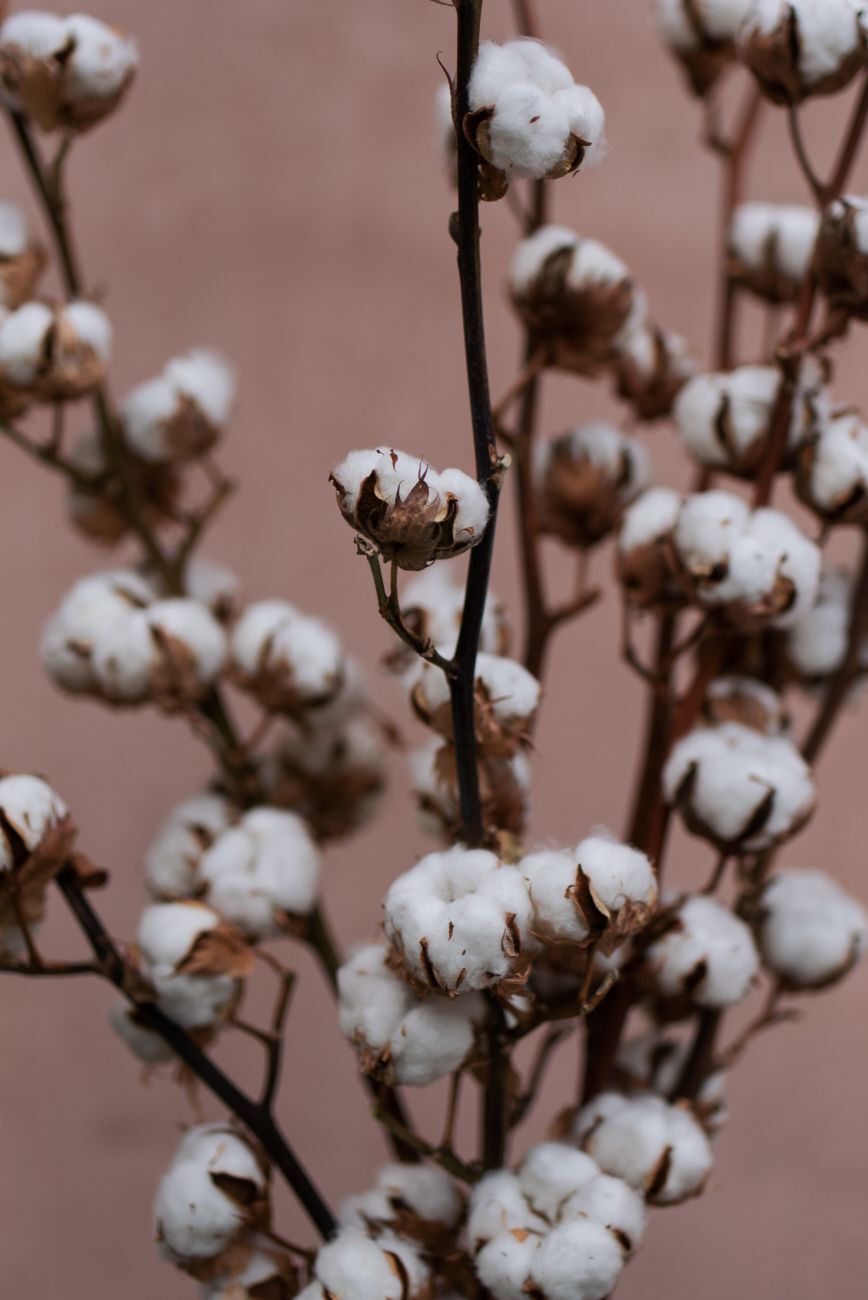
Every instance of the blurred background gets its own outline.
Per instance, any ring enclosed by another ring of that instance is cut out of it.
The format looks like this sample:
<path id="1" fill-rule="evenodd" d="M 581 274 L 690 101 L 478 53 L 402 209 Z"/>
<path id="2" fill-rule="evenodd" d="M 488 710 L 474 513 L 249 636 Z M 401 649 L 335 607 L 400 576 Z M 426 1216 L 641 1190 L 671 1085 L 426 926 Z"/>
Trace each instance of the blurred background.
<path id="1" fill-rule="evenodd" d="M 424 0 L 368 0 L 358 3 L 100 0 L 96 15 L 137 35 L 142 69 L 122 111 L 76 146 L 69 168 L 75 227 L 89 286 L 102 294 L 117 331 L 112 382 L 117 393 L 158 371 L 169 356 L 197 343 L 217 347 L 238 367 L 238 416 L 220 459 L 241 487 L 204 548 L 239 572 L 247 598 L 283 596 L 332 622 L 367 666 L 372 691 L 412 742 L 420 738 L 398 690 L 377 665 L 390 641 L 375 611 L 368 572 L 336 510 L 327 472 L 349 448 L 384 442 L 427 454 L 436 465 L 471 465 L 453 252 L 446 226 L 453 200 L 442 170 L 432 102 L 455 38 L 452 9 Z M 0 1249 L 6 1293 L 27 1300 L 63 1292 L 64 1300 L 181 1300 L 197 1287 L 160 1260 L 151 1239 L 151 1198 L 191 1105 L 167 1076 L 142 1087 L 138 1065 L 106 1026 L 112 990 L 90 981 L 5 980 L 0 997 Z M 714 1176 L 700 1202 L 653 1214 L 646 1241 L 618 1291 L 623 1300 L 864 1297 L 868 969 L 864 968 L 831 994 L 805 1000 L 804 1020 L 759 1039 L 730 1082 L 731 1122 L 718 1141 Z M 181 723 L 62 697 L 44 676 L 35 653 L 43 620 L 75 578 L 110 561 L 69 533 L 62 485 L 0 443 L 3 652 L 0 698 L 3 767 L 44 772 L 71 805 L 85 847 L 113 876 L 101 905 L 116 936 L 132 938 L 142 903 L 141 854 L 170 806 L 203 786 L 209 758 Z M 689 337 L 706 361 L 711 338 L 718 200 L 717 165 L 700 147 L 700 115 L 658 42 L 645 0 L 538 0 L 544 34 L 605 103 L 611 150 L 604 167 L 554 185 L 555 219 L 606 242 L 629 263 L 662 323 Z M 533 838 L 572 844 L 598 823 L 622 826 L 641 730 L 643 689 L 619 662 L 617 602 L 610 588 L 601 607 L 556 640 L 536 754 Z M 384 1152 L 318 970 L 293 949 L 302 980 L 294 1006 L 279 1110 L 291 1138 L 332 1199 L 367 1186 Z M 425 850 L 396 757 L 389 801 L 366 832 L 326 856 L 326 897 L 343 945 L 375 936 L 385 884 Z M 820 811 L 784 862 L 824 868 L 865 897 L 865 718 L 850 712 L 819 773 Z M 493 392 L 508 386 L 517 363 L 518 333 L 504 298 L 503 275 L 517 232 L 505 203 L 483 212 Z M 808 201 L 790 157 L 781 112 L 769 110 L 748 182 L 755 197 Z M 604 389 L 560 379 L 547 386 L 543 421 L 548 432 L 611 409 Z M 515 1150 L 518 1154 L 575 1091 L 575 1043 L 568 1044 Z M 807 112 L 808 140 L 824 171 L 846 114 L 846 96 Z M 506 494 L 494 584 L 518 617 L 513 505 Z M 837 396 L 865 400 L 864 335 L 855 334 L 837 371 Z M 1 192 L 36 213 L 8 137 L 0 137 Z M 665 426 L 647 433 L 660 477 L 683 481 L 683 463 Z M 700 845 L 676 838 L 674 880 L 704 882 L 709 860 Z M 79 940 L 60 917 L 52 917 L 43 947 L 55 956 L 77 953 Z M 220 1057 L 249 1080 L 259 1061 L 244 1043 L 225 1043 Z M 487 0 L 485 33 L 500 38 L 511 30 L 508 0 Z M 434 1138 L 440 1128 L 439 1097 L 413 1106 L 421 1127 Z M 279 1221 L 291 1237 L 311 1237 L 288 1201 Z M 552 552 L 552 586 L 569 583 L 567 557 Z M 612 560 L 606 549 L 594 557 L 594 576 L 608 584 Z M 468 1088 L 463 1141 L 470 1142 L 476 1090 Z M 853 188 L 866 189 L 866 157 Z"/>

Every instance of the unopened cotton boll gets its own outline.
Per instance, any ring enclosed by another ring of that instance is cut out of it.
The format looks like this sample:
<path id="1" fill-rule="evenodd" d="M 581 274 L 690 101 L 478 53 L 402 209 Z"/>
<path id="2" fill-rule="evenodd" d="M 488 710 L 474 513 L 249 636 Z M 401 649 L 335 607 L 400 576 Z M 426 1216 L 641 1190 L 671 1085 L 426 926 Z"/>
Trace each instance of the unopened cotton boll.
<path id="1" fill-rule="evenodd" d="M 451 844 L 460 836 L 462 826 L 455 751 L 453 746 L 433 737 L 428 745 L 409 754 L 409 767 L 412 790 L 417 802 L 420 824 L 426 832 Z M 520 837 L 530 814 L 532 770 L 526 754 L 521 751 L 506 757 L 481 756 L 479 767 L 480 795 L 484 827 Z"/>
<path id="2" fill-rule="evenodd" d="M 170 1166 L 159 1185 L 154 1205 L 156 1235 L 163 1253 L 180 1267 L 196 1276 L 205 1277 L 219 1273 L 229 1248 L 237 1244 L 250 1229 L 267 1225 L 269 1215 L 267 1174 L 261 1156 L 229 1125 L 203 1124 L 188 1130 L 181 1141 Z"/>
<path id="3" fill-rule="evenodd" d="M 236 925 L 254 941 L 283 932 L 291 923 L 309 915 L 316 901 L 319 872 L 320 855 L 304 822 L 294 813 L 263 807 L 245 812 L 236 825 L 224 830 L 204 852 L 199 862 L 197 876 L 204 888 L 206 901 L 227 920 Z"/>
<path id="4" fill-rule="evenodd" d="M 656 0 L 655 9 L 657 21 L 662 38 L 681 64 L 691 88 L 696 95 L 705 96 L 712 88 L 725 68 L 735 60 L 735 40 L 741 20 L 750 7 L 751 0 Z"/>
<path id="5" fill-rule="evenodd" d="M 749 928 L 726 907 L 713 898 L 696 894 L 681 904 L 674 916 L 673 926 L 646 951 L 646 962 L 656 989 L 665 997 L 686 997 L 697 1006 L 715 1009 L 736 1005 L 747 996 L 759 970 L 759 957 Z"/>
<path id="6" fill-rule="evenodd" d="M 500 46 L 485 41 L 480 47 L 468 87 L 469 111 L 463 125 L 466 134 L 481 156 L 508 180 L 513 177 L 537 180 L 557 178 L 577 170 L 583 163 L 597 162 L 605 150 L 605 119 L 601 105 L 589 87 L 576 85 L 567 67 L 542 44 L 526 38 Z"/>
<path id="7" fill-rule="evenodd" d="M 53 307 L 40 302 L 27 302 L 5 316 L 0 324 L 0 379 L 13 390 L 24 390 L 38 401 L 63 401 L 75 399 L 90 391 L 102 380 L 111 345 L 112 329 L 106 314 L 94 303 L 75 301 L 68 304 Z"/>
<path id="8" fill-rule="evenodd" d="M 820 871 L 784 870 L 774 875 L 765 886 L 759 900 L 756 931 L 764 963 L 787 988 L 798 990 L 827 987 L 845 975 L 862 955 L 868 943 L 868 914 L 863 904 L 847 893 L 833 878 Z"/>
<path id="9" fill-rule="evenodd" d="M 198 891 L 198 868 L 203 854 L 213 843 L 216 837 L 230 825 L 234 815 L 234 809 L 228 800 L 218 795 L 204 794 L 186 800 L 173 808 L 145 855 L 144 866 L 147 885 L 154 897 L 165 900 L 193 897 Z"/>
<path id="10" fill-rule="evenodd" d="M 795 745 L 787 737 L 763 735 L 738 723 L 728 722 L 712 728 L 694 730 L 676 744 L 663 770 L 664 797 L 678 809 L 690 830 L 712 841 L 724 852 L 761 852 L 794 835 L 807 820 L 814 808 L 815 790 L 810 770 Z"/>
<path id="11" fill-rule="evenodd" d="M 370 945 L 357 952 L 338 972 L 339 1023 L 342 1034 L 355 1045 L 363 1070 L 400 1085 L 424 1086 L 461 1068 L 474 1050 L 477 1029 L 485 1019 L 485 1005 L 479 995 L 470 993 L 452 1001 L 432 998 L 420 1000 L 409 985 L 387 964 L 388 950 L 384 945 Z"/>
<path id="12" fill-rule="evenodd" d="M 809 96 L 835 93 L 847 85 L 864 65 L 866 49 L 865 16 L 863 8 L 852 0 L 753 0 L 738 33 L 738 55 L 757 79 L 765 94 L 776 103 L 797 104 Z"/>
<path id="13" fill-rule="evenodd" d="M 169 361 L 160 376 L 139 385 L 128 394 L 122 407 L 122 424 L 125 441 L 135 454 L 150 463 L 181 463 L 201 455 L 214 446 L 230 416 L 235 394 L 235 384 L 232 370 L 220 356 L 206 349 L 195 349 L 188 353 Z"/>
<path id="14" fill-rule="evenodd" d="M 45 263 L 45 251 L 32 240 L 24 215 L 16 205 L 8 201 L 0 201 L 0 307 L 10 310 L 16 309 L 31 296 Z"/>
<path id="15" fill-rule="evenodd" d="M 815 262 L 819 284 L 834 314 L 838 315 L 842 331 L 851 316 L 861 320 L 868 320 L 868 198 L 849 195 L 828 205 L 824 212 L 817 244 Z"/>
<path id="16" fill-rule="evenodd" d="M 626 1181 L 630 1186 L 643 1193 L 650 1204 L 663 1205 L 676 1204 L 701 1193 L 711 1169 L 713 1158 L 708 1138 L 690 1110 L 680 1105 L 672 1105 L 655 1095 L 628 1097 L 611 1091 L 600 1095 L 580 1111 L 575 1122 L 575 1134 L 584 1150 L 591 1154 L 603 1170 Z"/>
<path id="17" fill-rule="evenodd" d="M 531 903 L 524 877 L 516 867 L 500 863 L 492 852 L 455 847 L 445 852 L 425 855 L 411 870 L 398 877 L 389 888 L 384 904 L 386 934 L 403 961 L 409 976 L 421 986 L 451 994 L 503 985 L 518 975 L 523 957 L 533 945 L 529 938 Z"/>
<path id="18" fill-rule="evenodd" d="M 279 599 L 252 603 L 244 611 L 232 632 L 230 648 L 233 673 L 238 684 L 253 695 L 264 708 L 299 717 L 326 704 L 336 696 L 343 682 L 345 666 L 342 648 L 336 635 L 320 620 L 302 614 L 290 604 Z"/>
<path id="19" fill-rule="evenodd" d="M 543 446 L 536 468 L 539 524 L 542 531 L 554 534 L 569 545 L 583 547 L 593 546 L 617 527 L 624 509 L 649 483 L 651 476 L 650 457 L 642 444 L 602 421 L 581 425 Z"/>
<path id="20" fill-rule="evenodd" d="M 372 542 L 385 560 L 393 560 L 402 570 L 422 570 L 435 560 L 454 556 L 477 544 L 484 534 L 490 511 L 488 499 L 478 483 L 457 468 L 438 473 L 422 459 L 385 447 L 351 453 L 331 472 L 330 479 L 336 491 L 339 508 L 348 523 Z"/>
<path id="21" fill-rule="evenodd" d="M 729 234 L 729 257 L 728 270 L 730 278 L 768 302 L 791 302 L 797 297 L 809 272 L 820 226 L 820 218 L 814 209 L 802 206 L 749 202 L 735 208 Z"/>
<path id="22" fill-rule="evenodd" d="M 518 662 L 509 658 L 481 653 L 477 656 L 475 689 L 476 703 L 475 723 L 479 747 L 483 754 L 495 757 L 509 757 L 526 745 L 531 725 L 540 701 L 541 689 L 539 681 Z M 411 702 L 418 717 L 444 738 L 452 739 L 453 726 L 449 685 L 442 670 L 434 664 L 424 663 L 411 691 Z"/>
<path id="23" fill-rule="evenodd" d="M 650 322 L 641 321 L 616 343 L 613 356 L 617 396 L 630 404 L 641 421 L 649 422 L 666 418 L 671 414 L 675 399 L 687 381 L 696 372 L 696 364 L 685 339 Z"/>
<path id="24" fill-rule="evenodd" d="M 679 519 L 683 498 L 677 491 L 666 488 L 652 488 L 642 494 L 625 512 L 618 538 L 616 562 L 618 576 L 630 604 L 644 608 L 666 601 L 680 602 L 681 594 L 673 569 L 673 535 Z"/>
<path id="25" fill-rule="evenodd" d="M 627 266 L 599 241 L 581 238 L 570 230 L 555 226 L 544 226 L 519 244 L 511 264 L 509 282 L 511 297 L 519 317 L 539 345 L 546 347 L 548 365 L 593 378 L 616 359 L 618 348 L 646 319 L 645 297 L 637 290 Z"/>
<path id="26" fill-rule="evenodd" d="M 357 1228 L 345 1227 L 326 1245 L 321 1248 L 314 1263 L 314 1281 L 300 1296 L 332 1297 L 336 1300 L 412 1300 L 420 1295 L 428 1280 L 428 1271 L 420 1256 L 408 1243 L 388 1234 L 373 1240 Z"/>
<path id="27" fill-rule="evenodd" d="M 828 523 L 864 525 L 868 522 L 868 426 L 855 411 L 839 414 L 825 422 L 810 441 L 802 449 L 798 460 L 796 480 L 799 498 Z"/>
<path id="28" fill-rule="evenodd" d="M 139 61 L 135 43 L 113 28 L 88 15 L 78 14 L 63 18 L 44 12 L 22 11 L 9 17 L 0 28 L 0 83 L 5 101 L 49 132 L 61 128 L 84 132 L 117 108 L 133 78 Z"/>

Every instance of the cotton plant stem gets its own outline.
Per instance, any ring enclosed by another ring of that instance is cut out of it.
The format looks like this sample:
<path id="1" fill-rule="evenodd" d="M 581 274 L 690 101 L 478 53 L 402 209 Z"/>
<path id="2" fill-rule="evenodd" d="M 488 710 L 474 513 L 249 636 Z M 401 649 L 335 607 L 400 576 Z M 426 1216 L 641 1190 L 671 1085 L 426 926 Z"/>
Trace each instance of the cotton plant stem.
<path id="1" fill-rule="evenodd" d="M 67 865 L 58 875 L 57 882 L 70 910 L 94 953 L 103 976 L 119 989 L 135 1009 L 143 1025 L 160 1036 L 187 1067 L 249 1130 L 262 1146 L 271 1162 L 281 1173 L 322 1238 L 327 1239 L 336 1231 L 337 1225 L 333 1214 L 271 1115 L 269 1106 L 255 1101 L 235 1085 L 205 1052 L 152 1002 L 139 1000 L 133 995 L 131 973 L 96 912 L 83 894 L 73 871 Z"/>
<path id="2" fill-rule="evenodd" d="M 719 302 L 715 344 L 715 369 L 722 371 L 730 370 L 734 363 L 734 345 L 738 291 L 728 272 L 729 238 L 733 214 L 743 198 L 747 165 L 760 120 L 764 102 L 761 90 L 752 86 L 733 139 L 720 148 L 725 162 L 722 200 Z"/>

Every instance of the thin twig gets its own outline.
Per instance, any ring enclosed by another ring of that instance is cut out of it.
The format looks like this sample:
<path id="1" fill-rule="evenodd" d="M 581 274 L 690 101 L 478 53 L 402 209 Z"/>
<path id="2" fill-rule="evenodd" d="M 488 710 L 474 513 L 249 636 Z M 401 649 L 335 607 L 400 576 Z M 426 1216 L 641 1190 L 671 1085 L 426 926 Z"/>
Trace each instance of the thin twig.
<path id="1" fill-rule="evenodd" d="M 376 1106 L 372 1110 L 374 1119 L 414 1152 L 431 1160 L 453 1176 L 471 1185 L 479 1181 L 481 1174 L 478 1169 L 464 1162 L 451 1150 L 447 1150 L 434 1146 L 404 1125 L 391 1114 Z"/>

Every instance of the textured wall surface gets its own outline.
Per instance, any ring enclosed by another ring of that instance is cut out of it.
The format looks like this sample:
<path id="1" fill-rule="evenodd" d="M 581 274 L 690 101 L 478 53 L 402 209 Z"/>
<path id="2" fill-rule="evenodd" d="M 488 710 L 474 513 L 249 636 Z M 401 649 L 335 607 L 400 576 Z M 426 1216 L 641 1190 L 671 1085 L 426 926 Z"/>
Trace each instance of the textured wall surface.
<path id="1" fill-rule="evenodd" d="M 170 353 L 201 342 L 223 350 L 240 372 L 239 413 L 222 457 L 242 488 L 212 536 L 211 553 L 236 567 L 250 596 L 284 595 L 346 630 L 385 706 L 411 730 L 398 693 L 375 666 L 386 643 L 363 566 L 334 507 L 327 471 L 348 447 L 382 441 L 426 451 L 437 464 L 470 462 L 453 256 L 445 228 L 451 201 L 436 155 L 431 99 L 453 39 L 452 10 L 426 1 L 182 0 L 102 0 L 98 14 L 139 35 L 143 68 L 123 112 L 80 144 L 71 161 L 75 223 L 90 286 L 102 290 L 116 327 L 115 389 L 154 373 Z M 63 1294 L 64 1300 L 176 1300 L 196 1289 L 159 1260 L 150 1239 L 150 1198 L 190 1106 L 168 1079 L 141 1086 L 136 1065 L 105 1026 L 112 994 L 86 981 L 9 983 L 0 996 L 0 1240 L 4 1294 L 27 1300 Z M 806 1001 L 804 1021 L 759 1041 L 731 1084 L 732 1125 L 721 1135 L 713 1178 L 702 1201 L 653 1215 L 646 1242 L 618 1292 L 626 1300 L 727 1300 L 739 1294 L 778 1300 L 864 1297 L 868 975 L 863 970 L 834 994 Z M 86 846 L 114 875 L 104 908 L 118 937 L 132 936 L 141 905 L 141 853 L 165 811 L 206 779 L 207 757 L 179 722 L 113 713 L 59 695 L 44 678 L 34 652 L 43 619 L 72 579 L 104 561 L 65 529 L 62 487 L 0 443 L 3 652 L 0 698 L 3 767 L 46 772 L 73 807 Z M 556 185 L 557 219 L 606 241 L 630 263 L 661 319 L 705 349 L 709 340 L 717 197 L 715 166 L 699 149 L 699 117 L 655 39 L 644 0 L 539 0 L 546 31 L 606 104 L 612 149 L 603 169 Z M 611 594 L 600 610 L 557 642 L 548 684 L 551 708 L 539 732 L 534 833 L 572 844 L 596 823 L 622 824 L 641 721 L 642 690 L 618 663 L 616 603 Z M 318 974 L 300 954 L 301 982 L 280 1105 L 288 1130 L 332 1197 L 364 1187 L 383 1152 Z M 384 885 L 423 849 L 396 760 L 391 810 L 326 862 L 327 892 L 342 942 L 374 934 Z M 828 869 L 865 894 L 864 763 L 867 717 L 848 717 L 820 773 L 820 812 L 786 860 Z M 518 348 L 501 285 L 515 227 L 504 204 L 483 214 L 494 390 L 508 384 Z M 770 113 L 750 179 L 757 195 L 802 200 L 780 113 Z M 546 395 L 547 428 L 608 411 L 605 393 L 561 380 Z M 524 1143 L 574 1091 L 575 1048 L 565 1049 Z M 807 133 L 818 158 L 829 156 L 844 104 L 809 111 Z M 837 392 L 852 402 L 867 397 L 860 332 L 839 371 Z M 495 587 L 515 604 L 513 520 L 505 510 Z M 8 139 L 0 139 L 3 195 L 30 201 Z M 704 879 L 708 855 L 679 838 L 676 879 Z M 661 475 L 683 472 L 666 429 L 648 434 Z M 77 939 L 59 917 L 46 928 L 54 949 L 71 953 Z M 508 0 L 488 0 L 490 33 L 507 32 Z M 242 1072 L 258 1063 L 245 1045 L 222 1049 Z M 281 1219 L 297 1237 L 307 1232 L 289 1204 Z M 437 1133 L 437 1108 L 418 1106 L 420 1123 Z M 569 582 L 564 557 L 553 554 L 555 581 Z M 611 560 L 605 550 L 594 562 L 605 577 Z"/>

